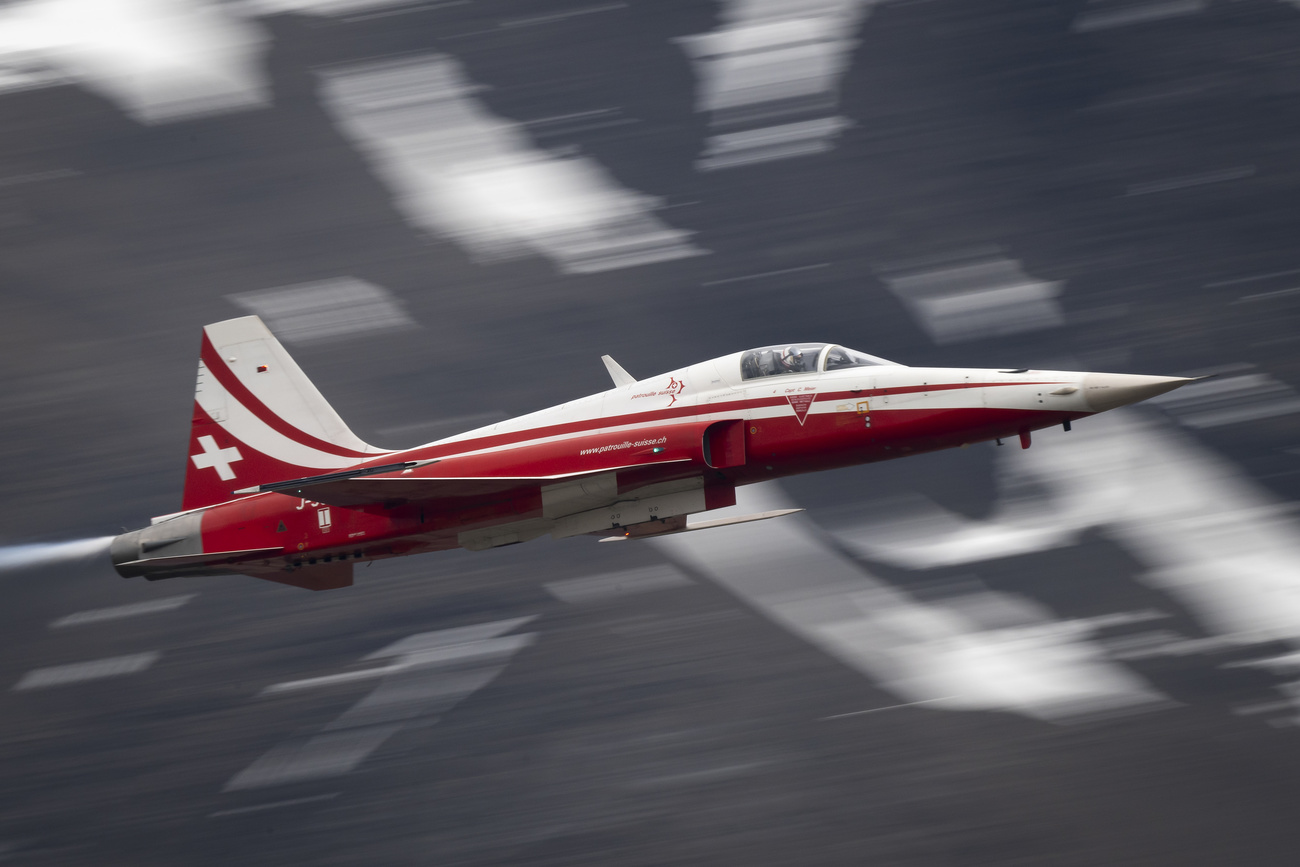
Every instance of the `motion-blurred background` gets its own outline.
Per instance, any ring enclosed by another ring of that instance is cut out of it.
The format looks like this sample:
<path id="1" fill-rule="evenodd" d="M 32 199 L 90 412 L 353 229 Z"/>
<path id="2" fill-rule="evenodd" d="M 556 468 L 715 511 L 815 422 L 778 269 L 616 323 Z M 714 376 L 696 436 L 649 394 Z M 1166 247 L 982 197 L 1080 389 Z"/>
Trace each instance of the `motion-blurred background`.
<path id="1" fill-rule="evenodd" d="M 452 0 L 29 0 L 0 4 L 0 415 L 5 523 L 0 530 L 0 858 L 26 864 L 1285 864 L 1300 845 L 1300 519 L 1300 319 L 1300 4 L 1275 0 Z M 244 578 L 123 582 L 94 541 L 178 508 L 201 325 L 257 312 L 361 437 L 382 446 L 406 447 L 607 388 L 603 352 L 642 377 L 756 345 L 825 339 L 909 364 L 1218 375 L 1147 405 L 1040 434 L 1031 450 L 986 446 L 799 479 L 745 493 L 750 505 L 800 504 L 805 516 L 645 543 L 598 545 L 589 538 L 398 560 L 360 571 L 355 588 L 318 594 Z"/>

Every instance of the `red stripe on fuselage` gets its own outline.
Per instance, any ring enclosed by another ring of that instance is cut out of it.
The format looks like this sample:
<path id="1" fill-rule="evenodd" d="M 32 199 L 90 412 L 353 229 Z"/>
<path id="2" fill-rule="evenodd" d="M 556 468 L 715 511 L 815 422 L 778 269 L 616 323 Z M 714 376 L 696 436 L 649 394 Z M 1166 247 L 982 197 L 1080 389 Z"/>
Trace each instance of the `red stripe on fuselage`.
<path id="1" fill-rule="evenodd" d="M 219 355 L 205 331 L 202 339 L 201 358 L 208 369 L 231 395 L 236 400 L 271 428 L 299 444 L 341 457 L 353 457 L 363 460 L 375 459 L 376 454 L 356 451 L 318 438 L 290 424 L 269 408 L 242 383 Z"/>
<path id="2" fill-rule="evenodd" d="M 836 399 L 848 399 L 890 395 L 895 395 L 978 388 L 1009 386 L 1061 385 L 1063 381 L 1035 382 L 1021 382 L 948 383 L 888 388 L 863 389 L 858 391 L 846 391 L 817 393 L 813 402 Z"/>
<path id="3" fill-rule="evenodd" d="M 521 447 L 517 453 L 475 455 L 457 468 L 487 474 L 502 470 L 518 477 L 502 489 L 476 493 L 473 486 L 458 489 L 453 483 L 436 496 L 423 497 L 401 488 L 400 475 L 385 474 L 395 481 L 393 500 L 401 506 L 373 503 L 335 507 L 311 501 L 309 488 L 300 495 L 264 494 L 214 507 L 204 518 L 204 545 L 209 551 L 284 545 L 286 555 L 311 558 L 326 550 L 364 550 L 366 558 L 391 555 L 395 540 L 420 533 L 422 539 L 444 534 L 451 548 L 457 531 L 541 517 L 540 488 L 548 481 L 530 477 L 560 471 L 618 472 L 618 490 L 625 493 L 656 482 L 704 475 L 707 481 L 723 487 L 892 459 L 1052 426 L 1090 413 L 973 407 L 936 409 L 901 409 L 880 413 L 888 418 L 867 428 L 854 413 L 818 414 L 800 426 L 793 414 L 755 421 L 759 434 L 747 437 L 748 463 L 720 470 L 705 470 L 689 431 L 660 428 L 669 434 L 667 463 L 658 456 L 628 455 L 657 461 L 634 468 L 587 466 L 578 451 L 606 438 L 600 435 Z M 417 471 L 410 479 L 437 479 L 432 473 L 460 464 L 459 460 Z M 322 522 L 317 513 L 326 508 L 331 520 Z M 379 477 L 361 484 L 383 484 Z M 286 531 L 278 530 L 282 518 Z"/>
<path id="4" fill-rule="evenodd" d="M 789 406 L 783 394 L 759 398 L 742 398 L 732 401 L 689 405 L 607 417 L 599 417 L 498 434 L 409 450 L 412 457 L 427 458 L 449 456 L 466 452 L 518 444 L 532 440 L 618 427 L 696 416 L 723 414 L 770 406 Z M 865 398 L 884 395 L 895 395 L 933 391 L 1018 385 L 1056 385 L 1061 381 L 1049 382 L 1009 382 L 959 383 L 866 389 L 856 392 L 845 391 L 820 393 L 815 396 L 814 402 L 838 399 Z"/>

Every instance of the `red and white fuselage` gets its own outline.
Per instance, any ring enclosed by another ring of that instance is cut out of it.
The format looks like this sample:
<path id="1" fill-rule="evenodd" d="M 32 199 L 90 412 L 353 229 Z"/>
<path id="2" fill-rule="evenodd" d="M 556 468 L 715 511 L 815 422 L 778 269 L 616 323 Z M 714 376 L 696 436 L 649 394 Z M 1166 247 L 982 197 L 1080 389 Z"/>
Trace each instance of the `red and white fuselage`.
<path id="1" fill-rule="evenodd" d="M 866 463 L 995 439 L 1018 437 L 1027 448 L 1031 431 L 1052 427 L 1166 392 L 1189 379 L 1058 371 L 906 367 L 829 344 L 800 344 L 734 353 L 636 382 L 608 358 L 616 388 L 404 451 L 378 450 L 354 436 L 255 316 L 205 328 L 187 470 L 184 511 L 117 539 L 112 554 L 119 573 L 152 577 L 237 572 L 315 589 L 349 585 L 352 562 L 457 547 L 479 550 L 551 535 L 643 536 L 691 529 L 686 517 L 734 504 L 736 486 L 784 476 Z"/>

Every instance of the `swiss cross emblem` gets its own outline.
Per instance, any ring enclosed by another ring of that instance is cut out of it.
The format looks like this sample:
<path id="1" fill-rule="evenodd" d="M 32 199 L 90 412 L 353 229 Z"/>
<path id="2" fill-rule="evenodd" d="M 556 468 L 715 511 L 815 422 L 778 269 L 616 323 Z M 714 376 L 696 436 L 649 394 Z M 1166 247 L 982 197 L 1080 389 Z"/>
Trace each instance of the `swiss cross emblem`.
<path id="1" fill-rule="evenodd" d="M 797 419 L 802 427 L 803 426 L 811 406 L 815 398 L 815 393 L 802 393 L 804 394 L 788 395 L 785 397 L 794 410 Z"/>
<path id="2" fill-rule="evenodd" d="M 214 468 L 222 481 L 228 481 L 235 478 L 236 474 L 231 465 L 243 459 L 237 447 L 218 448 L 215 438 L 209 435 L 205 435 L 198 438 L 198 442 L 203 451 L 199 454 L 191 455 L 191 460 L 197 469 Z"/>

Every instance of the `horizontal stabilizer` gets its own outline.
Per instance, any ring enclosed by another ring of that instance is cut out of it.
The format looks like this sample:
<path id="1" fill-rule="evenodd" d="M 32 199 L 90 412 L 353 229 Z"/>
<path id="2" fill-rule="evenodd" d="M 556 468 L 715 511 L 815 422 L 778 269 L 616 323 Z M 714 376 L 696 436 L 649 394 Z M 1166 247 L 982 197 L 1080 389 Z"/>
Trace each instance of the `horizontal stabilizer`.
<path id="1" fill-rule="evenodd" d="M 136 566 L 143 566 L 168 568 L 173 567 L 215 567 L 253 559 L 262 559 L 283 554 L 283 549 L 279 547 L 271 548 L 249 549 L 141 559 L 118 564 L 120 569 Z"/>
<path id="2" fill-rule="evenodd" d="M 313 500 L 327 505 L 352 506 L 373 503 L 422 502 L 451 498 L 484 496 L 536 485 L 541 485 L 624 470 L 642 468 L 646 464 L 632 464 L 587 471 L 543 476 L 486 477 L 416 477 L 408 476 L 367 478 L 344 474 L 331 474 L 313 482 L 311 478 L 260 486 L 262 490 L 301 493 Z M 671 460 L 658 463 L 673 463 L 681 461 Z"/>
<path id="3" fill-rule="evenodd" d="M 439 462 L 436 458 L 431 460 L 409 461 L 370 467 L 355 470 L 311 476 L 259 485 L 237 490 L 232 493 L 242 495 L 269 492 L 289 492 L 300 493 L 302 488 L 326 483 L 394 472 L 399 472 Z"/>
<path id="4" fill-rule="evenodd" d="M 626 535 L 613 536 L 600 539 L 601 542 L 622 541 L 629 539 L 646 538 L 677 534 L 769 519 L 805 511 L 801 508 L 774 510 L 742 516 L 712 519 L 695 523 L 688 522 L 685 527 L 654 532 L 630 533 Z"/>
<path id="5" fill-rule="evenodd" d="M 237 550 L 141 559 L 117 564 L 118 571 L 126 577 L 143 575 L 149 580 L 212 574 L 224 572 L 241 574 L 311 590 L 336 589 L 353 585 L 353 564 L 349 562 L 313 563 L 286 568 L 282 559 L 279 565 L 264 565 L 263 561 L 281 558 L 285 553 L 281 547 Z"/>

